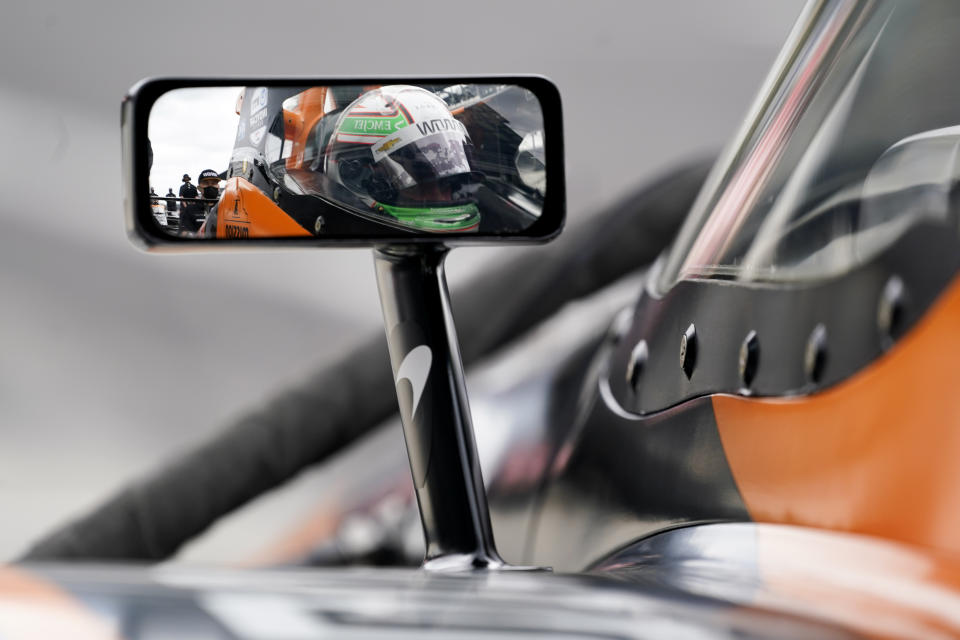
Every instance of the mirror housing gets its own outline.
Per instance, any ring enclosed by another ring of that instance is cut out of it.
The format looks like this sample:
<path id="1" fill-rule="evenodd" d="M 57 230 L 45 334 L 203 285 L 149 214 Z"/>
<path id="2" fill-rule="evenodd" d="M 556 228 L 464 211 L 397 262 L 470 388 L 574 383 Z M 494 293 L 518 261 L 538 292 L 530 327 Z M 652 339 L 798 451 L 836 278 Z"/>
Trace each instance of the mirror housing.
<path id="1" fill-rule="evenodd" d="M 536 76 L 467 77 L 279 79 L 249 78 L 169 78 L 144 80 L 131 89 L 123 103 L 124 202 L 128 234 L 135 243 L 148 250 L 179 250 L 279 246 L 381 246 L 393 244 L 441 243 L 447 246 L 545 242 L 560 233 L 565 219 L 565 191 L 560 93 L 549 80 Z M 203 171 L 207 185 L 219 182 L 218 196 L 191 200 L 174 197 L 151 191 L 151 171 L 175 155 L 167 151 L 201 140 L 195 134 L 206 105 L 196 97 L 224 95 L 232 88 L 238 91 L 215 116 L 234 132 L 227 140 L 218 132 L 218 152 L 177 163 L 178 173 Z M 168 200 L 207 210 L 196 219 L 213 221 L 210 230 L 172 232 L 163 211 Z M 373 136 L 355 129 L 387 114 L 369 110 L 385 100 L 388 107 L 398 104 L 402 115 L 392 133 Z M 382 179 L 412 182 L 433 161 L 433 179 L 409 189 Z M 352 181 L 357 149 L 365 154 L 359 178 Z M 181 137 L 177 117 L 185 124 Z M 191 98 L 177 103 L 171 96 Z M 373 184 L 372 196 L 364 190 Z"/>

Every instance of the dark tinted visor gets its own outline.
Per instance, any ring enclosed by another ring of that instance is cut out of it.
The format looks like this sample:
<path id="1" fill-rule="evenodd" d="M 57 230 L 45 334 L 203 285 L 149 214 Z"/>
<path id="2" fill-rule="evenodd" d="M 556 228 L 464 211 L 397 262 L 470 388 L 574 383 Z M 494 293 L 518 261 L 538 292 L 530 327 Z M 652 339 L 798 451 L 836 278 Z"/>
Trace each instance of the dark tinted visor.
<path id="1" fill-rule="evenodd" d="M 461 201 L 469 198 L 475 188 L 480 184 L 482 176 L 473 166 L 471 160 L 471 145 L 466 135 L 458 131 L 445 131 L 432 134 L 407 143 L 383 157 L 374 165 L 369 194 L 381 202 L 392 204 L 402 204 Z"/>

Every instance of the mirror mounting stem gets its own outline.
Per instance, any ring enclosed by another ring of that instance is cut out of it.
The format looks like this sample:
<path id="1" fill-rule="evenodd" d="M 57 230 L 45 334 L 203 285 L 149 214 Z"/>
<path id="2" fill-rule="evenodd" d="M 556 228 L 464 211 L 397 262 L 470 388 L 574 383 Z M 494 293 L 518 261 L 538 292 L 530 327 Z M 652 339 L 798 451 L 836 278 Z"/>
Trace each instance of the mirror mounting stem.
<path id="1" fill-rule="evenodd" d="M 461 358 L 443 269 L 448 247 L 432 244 L 382 246 L 374 248 L 376 275 L 408 455 L 425 536 L 426 552 L 424 569 L 459 570 L 507 568 L 495 548 L 489 513 L 473 431 Z"/>

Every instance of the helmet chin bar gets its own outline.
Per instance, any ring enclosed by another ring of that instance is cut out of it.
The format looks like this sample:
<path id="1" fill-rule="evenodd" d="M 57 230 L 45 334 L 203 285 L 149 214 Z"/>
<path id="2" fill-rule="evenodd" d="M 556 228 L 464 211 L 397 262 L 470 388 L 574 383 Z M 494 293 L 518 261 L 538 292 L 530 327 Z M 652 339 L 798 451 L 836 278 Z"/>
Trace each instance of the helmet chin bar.
<path id="1" fill-rule="evenodd" d="M 443 264 L 449 249 L 439 243 L 411 246 L 382 246 L 374 249 L 375 269 L 406 445 L 426 543 L 425 569 L 451 571 L 494 569 L 531 569 L 505 564 L 496 550 L 473 431 L 459 347 L 450 306 Z"/>

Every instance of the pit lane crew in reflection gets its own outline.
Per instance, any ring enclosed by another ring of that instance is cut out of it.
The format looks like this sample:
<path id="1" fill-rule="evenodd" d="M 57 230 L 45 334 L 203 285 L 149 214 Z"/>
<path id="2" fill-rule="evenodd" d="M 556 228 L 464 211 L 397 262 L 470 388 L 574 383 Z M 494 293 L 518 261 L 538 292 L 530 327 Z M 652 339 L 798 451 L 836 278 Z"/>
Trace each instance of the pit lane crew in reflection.
<path id="1" fill-rule="evenodd" d="M 180 234 L 186 236 L 195 236 L 199 229 L 203 219 L 203 203 L 197 202 L 198 194 L 197 188 L 191 182 L 192 179 L 189 174 L 184 174 L 182 180 L 184 184 L 180 187 L 179 194 L 181 198 L 180 205 Z"/>
<path id="2" fill-rule="evenodd" d="M 150 190 L 150 205 L 154 217 L 160 225 L 166 227 L 167 223 L 166 209 L 162 202 L 158 200 L 159 196 L 151 185 Z"/>
<path id="3" fill-rule="evenodd" d="M 203 211 L 205 218 L 198 231 L 198 235 L 202 237 L 216 237 L 216 227 L 217 221 L 216 216 L 220 192 L 219 187 L 220 177 L 218 173 L 211 169 L 205 169 L 199 174 L 198 183 L 200 190 L 200 197 L 205 201 L 202 205 Z"/>
<path id="4" fill-rule="evenodd" d="M 168 188 L 168 192 L 165 197 L 168 199 L 165 202 L 166 216 L 167 226 L 169 230 L 174 231 L 178 230 L 179 226 L 178 207 L 176 196 L 171 188 Z"/>
<path id="5" fill-rule="evenodd" d="M 166 210 L 168 213 L 172 212 L 176 212 L 178 209 L 177 202 L 174 198 L 178 197 L 173 192 L 172 188 L 168 188 L 168 193 L 164 196 L 167 198 L 166 203 Z"/>

